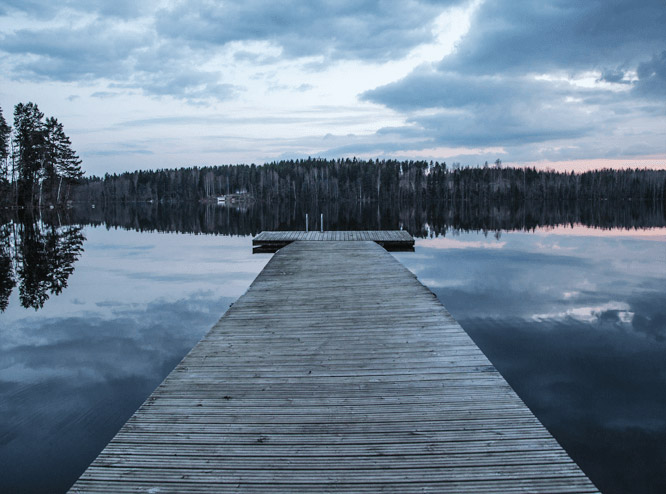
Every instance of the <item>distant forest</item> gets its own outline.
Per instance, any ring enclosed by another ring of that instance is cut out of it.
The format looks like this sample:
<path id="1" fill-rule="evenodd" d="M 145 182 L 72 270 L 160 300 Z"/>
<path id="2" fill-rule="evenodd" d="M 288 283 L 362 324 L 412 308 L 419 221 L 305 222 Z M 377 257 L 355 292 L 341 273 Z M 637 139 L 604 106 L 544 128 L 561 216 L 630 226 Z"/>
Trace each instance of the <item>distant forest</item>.
<path id="1" fill-rule="evenodd" d="M 666 170 L 600 170 L 576 174 L 526 168 L 504 167 L 499 159 L 493 164 L 480 167 L 451 167 L 444 163 L 416 161 L 339 159 L 331 160 L 315 158 L 274 162 L 261 165 L 233 165 L 140 171 L 94 177 L 83 177 L 81 162 L 60 122 L 54 117 L 45 118 L 35 103 L 18 103 L 14 109 L 13 127 L 8 125 L 0 109 L 0 205 L 17 208 L 63 208 L 72 203 L 93 204 L 103 207 L 143 203 L 173 204 L 188 202 L 215 202 L 217 196 L 235 194 L 241 201 L 254 202 L 274 208 L 317 210 L 335 203 L 345 209 L 358 205 L 378 204 L 381 209 L 409 208 L 432 211 L 436 209 L 480 211 L 492 206 L 532 209 L 545 204 L 550 208 L 565 204 L 570 210 L 573 203 L 586 208 L 609 201 L 613 204 L 628 201 L 638 201 L 662 211 L 666 192 Z"/>
<path id="2" fill-rule="evenodd" d="M 330 203 L 351 204 L 379 203 L 400 206 L 416 205 L 428 207 L 444 207 L 451 204 L 472 203 L 476 205 L 542 203 L 620 201 L 643 201 L 649 204 L 664 203 L 666 187 L 666 170 L 603 170 L 580 173 L 565 173 L 527 168 L 503 168 L 499 159 L 493 166 L 452 168 L 443 163 L 414 161 L 338 159 L 306 159 L 275 162 L 262 165 L 237 165 L 130 172 L 83 179 L 75 189 L 73 198 L 79 201 L 98 204 L 150 202 L 167 203 L 204 200 L 220 195 L 240 193 L 265 204 L 284 204 L 321 205 Z"/>
<path id="3" fill-rule="evenodd" d="M 127 228 L 201 233 L 254 234 L 266 229 L 301 229 L 305 227 L 305 214 L 309 215 L 309 229 L 319 228 L 319 215 L 324 213 L 326 229 L 392 229 L 402 226 L 415 235 L 442 234 L 450 228 L 494 231 L 531 228 L 561 224 L 582 224 L 605 228 L 640 228 L 666 225 L 666 170 L 602 170 L 579 174 L 537 170 L 532 168 L 503 168 L 499 160 L 489 167 L 449 167 L 443 162 L 340 159 L 334 160 L 308 159 L 274 162 L 262 166 L 246 165 L 183 168 L 175 170 L 140 171 L 83 180 L 73 193 L 79 204 L 95 204 L 98 209 L 86 211 L 80 218 Z M 233 207 L 216 208 L 214 197 L 227 194 L 245 194 L 249 199 Z M 198 202 L 206 203 L 207 207 L 197 207 Z"/>
<path id="4" fill-rule="evenodd" d="M 131 230 L 233 235 L 255 235 L 263 230 L 304 230 L 306 214 L 310 229 L 320 229 L 320 214 L 324 214 L 324 227 L 329 230 L 391 229 L 403 228 L 418 238 L 474 230 L 501 236 L 503 231 L 524 230 L 562 225 L 583 225 L 596 228 L 642 228 L 665 227 L 664 194 L 666 171 L 630 170 L 567 174 L 526 169 L 494 167 L 451 169 L 444 164 L 402 161 L 365 161 L 353 160 L 319 160 L 287 161 L 260 166 L 229 166 L 125 173 L 98 178 L 75 179 L 69 182 L 72 201 L 65 207 L 50 202 L 58 197 L 57 189 L 42 196 L 42 208 L 0 209 L 0 295 L 0 313 L 6 308 L 10 294 L 16 287 L 23 307 L 41 308 L 50 295 L 63 290 L 84 247 L 83 225 L 97 225 Z M 208 199 L 230 192 L 249 197 L 221 207 Z"/>

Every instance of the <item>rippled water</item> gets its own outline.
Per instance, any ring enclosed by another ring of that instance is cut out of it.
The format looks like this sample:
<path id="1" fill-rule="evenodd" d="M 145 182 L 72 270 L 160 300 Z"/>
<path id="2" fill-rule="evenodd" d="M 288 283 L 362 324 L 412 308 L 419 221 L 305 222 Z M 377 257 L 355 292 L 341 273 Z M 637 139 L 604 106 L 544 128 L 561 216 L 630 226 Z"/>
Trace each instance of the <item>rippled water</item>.
<path id="1" fill-rule="evenodd" d="M 557 228 L 492 235 L 469 233 L 417 240 L 416 252 L 394 254 L 431 288 L 546 426 L 604 493 L 666 493 L 666 229 L 636 231 Z M 22 308 L 19 288 L 14 289 L 0 322 L 0 492 L 64 492 L 157 385 L 247 287 L 271 256 L 251 254 L 251 237 L 145 233 L 88 226 L 81 231 L 87 239 L 61 294 L 47 299 L 40 310 Z"/>

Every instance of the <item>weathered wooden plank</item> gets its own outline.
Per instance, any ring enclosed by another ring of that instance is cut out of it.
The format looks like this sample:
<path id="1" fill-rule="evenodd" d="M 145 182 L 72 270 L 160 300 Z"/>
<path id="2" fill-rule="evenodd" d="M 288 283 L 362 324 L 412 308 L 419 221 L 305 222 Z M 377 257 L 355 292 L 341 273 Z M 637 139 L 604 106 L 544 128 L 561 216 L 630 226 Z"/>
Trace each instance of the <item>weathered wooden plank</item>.
<path id="1" fill-rule="evenodd" d="M 255 237 L 252 242 L 258 252 L 273 252 L 297 240 L 320 241 L 352 241 L 372 240 L 382 245 L 389 250 L 408 250 L 413 249 L 414 244 L 414 240 L 408 232 L 395 230 L 397 231 L 326 231 L 322 232 L 318 231 L 310 232 L 294 231 L 262 232 Z"/>
<path id="2" fill-rule="evenodd" d="M 364 470 L 359 468 L 337 469 L 332 468 L 314 469 L 290 469 L 254 470 L 242 468 L 225 469 L 221 468 L 206 468 L 200 469 L 176 467 L 148 468 L 136 468 L 131 465 L 91 466 L 85 476 L 109 480 L 116 480 L 144 482 L 156 481 L 169 482 L 178 482 L 186 478 L 191 482 L 210 484 L 212 478 L 224 478 L 226 482 L 234 482 L 271 483 L 275 484 L 284 483 L 295 485 L 325 480 L 332 484 L 344 482 L 351 484 L 358 483 L 399 483 L 419 481 L 441 482 L 483 480 L 493 481 L 499 478 L 506 480 L 518 480 L 540 478 L 555 478 L 564 479 L 577 477 L 578 468 L 571 461 L 567 463 L 540 464 L 527 466 L 517 465 L 467 466 L 457 465 L 453 468 L 407 468 L 403 467 L 391 468 L 382 467 Z"/>
<path id="3" fill-rule="evenodd" d="M 252 457 L 241 457 L 226 455 L 214 455 L 196 456 L 178 453 L 181 468 L 195 469 L 216 468 L 216 469 L 263 470 L 312 470 L 328 468 L 333 470 L 385 468 L 385 462 L 380 458 L 372 456 L 329 457 L 293 457 L 283 458 L 256 456 Z M 544 452 L 535 458 L 529 455 L 512 453 L 501 453 L 492 455 L 478 454 L 471 458 L 466 455 L 396 455 L 392 458 L 400 468 L 410 469 L 429 468 L 486 467 L 505 465 L 529 465 L 539 467 L 543 465 L 570 464 L 569 458 L 563 453 Z M 99 457 L 98 467 L 111 467 L 130 465 L 141 468 L 163 468 L 168 455 L 160 454 L 142 454 L 133 459 L 120 452 L 106 452 Z M 332 466 L 330 460 L 335 460 Z"/>
<path id="4" fill-rule="evenodd" d="M 563 451 L 552 438 L 526 441 L 522 439 L 482 441 L 472 441 L 433 443 L 426 449 L 419 443 L 396 446 L 392 443 L 380 444 L 345 444 L 332 447 L 328 445 L 312 445 L 306 448 L 294 448 L 290 445 L 276 445 L 263 442 L 257 444 L 252 448 L 222 444 L 182 444 L 176 449 L 173 445 L 142 442 L 122 442 L 114 439 L 100 455 L 113 454 L 127 456 L 126 461 L 131 461 L 131 454 L 141 455 L 184 456 L 210 457 L 217 456 L 251 458 L 255 457 L 274 458 L 347 458 L 356 457 L 373 458 L 380 462 L 385 458 L 400 456 L 430 457 L 447 456 L 458 459 L 468 457 L 473 461 L 480 455 L 489 455 L 502 457 L 508 454 L 520 455 L 534 459 L 541 456 Z"/>
<path id="5" fill-rule="evenodd" d="M 555 479 L 515 479 L 507 480 L 432 482 L 420 480 L 402 483 L 393 483 L 389 485 L 353 483 L 342 482 L 337 484 L 323 481 L 319 482 L 315 481 L 296 485 L 292 484 L 279 483 L 226 482 L 224 478 L 219 479 L 213 490 L 210 485 L 190 482 L 185 478 L 176 483 L 162 482 L 151 482 L 148 487 L 138 490 L 136 483 L 120 481 L 110 482 L 101 486 L 97 483 L 82 480 L 80 485 L 87 488 L 81 492 L 104 493 L 112 492 L 123 493 L 129 492 L 188 493 L 218 492 L 222 493 L 253 492 L 343 493 L 347 492 L 362 493 L 390 492 L 398 494 L 407 493 L 449 493 L 472 492 L 490 494 L 538 492 L 543 494 L 570 493 L 584 494 L 599 492 L 586 482 L 575 479 L 567 479 L 563 482 L 559 482 Z"/>
<path id="6" fill-rule="evenodd" d="M 594 487 L 429 290 L 377 243 L 414 242 L 407 232 L 261 232 L 254 241 L 285 243 L 247 291 L 141 406 L 73 487 L 71 492 L 393 492 L 542 492 L 547 493 L 596 492 Z"/>

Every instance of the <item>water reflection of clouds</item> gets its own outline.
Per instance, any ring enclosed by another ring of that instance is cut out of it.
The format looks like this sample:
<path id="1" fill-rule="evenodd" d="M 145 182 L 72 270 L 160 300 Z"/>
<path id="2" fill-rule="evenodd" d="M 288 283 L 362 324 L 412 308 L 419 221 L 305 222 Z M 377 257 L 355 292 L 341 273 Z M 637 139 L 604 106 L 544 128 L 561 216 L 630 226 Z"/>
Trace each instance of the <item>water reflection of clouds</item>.
<path id="1" fill-rule="evenodd" d="M 0 491 L 64 491 L 155 387 L 245 290 L 270 257 L 252 256 L 250 238 L 154 234 L 87 228 L 85 249 L 64 292 L 37 312 L 22 308 L 17 300 L 11 300 L 7 311 L 0 315 L 0 463 L 3 467 Z"/>
<path id="2" fill-rule="evenodd" d="M 666 395 L 657 391 L 663 389 L 664 347 L 646 338 L 637 338 L 635 333 L 624 331 L 608 331 L 608 326 L 593 324 L 573 319 L 549 322 L 548 331 L 534 331 L 534 325 L 529 322 L 509 318 L 498 320 L 470 318 L 464 321 L 464 325 L 511 383 L 541 418 L 546 417 L 547 423 L 573 418 L 588 421 L 615 428 L 620 423 L 640 428 L 653 428 L 655 424 L 661 424 L 661 434 L 666 435 L 666 416 L 662 413 L 666 404 Z"/>
<path id="3" fill-rule="evenodd" d="M 634 316 L 632 320 L 632 326 L 634 330 L 650 338 L 660 342 L 666 341 L 666 307 L 664 307 L 663 298 L 666 290 L 653 292 L 653 299 L 646 297 L 636 296 L 631 298 L 631 305 L 634 312 Z M 664 380 L 666 380 L 666 369 L 664 369 Z"/>
<path id="4" fill-rule="evenodd" d="M 550 319 L 560 319 L 571 318 L 586 322 L 592 322 L 616 320 L 623 323 L 630 323 L 634 315 L 628 303 L 619 301 L 610 301 L 606 303 L 594 306 L 580 306 L 569 308 L 563 311 L 531 315 L 534 321 L 542 321 Z"/>
<path id="5" fill-rule="evenodd" d="M 666 456 L 666 345 L 666 308 L 663 303 L 666 284 L 665 249 L 660 235 L 631 235 L 627 230 L 616 236 L 609 232 L 586 234 L 579 228 L 573 231 L 526 233 L 502 233 L 503 249 L 436 249 L 417 243 L 418 259 L 411 260 L 408 253 L 395 255 L 432 289 L 528 405 L 582 467 L 603 492 L 666 492 L 666 476 L 661 474 Z M 495 243 L 495 239 L 474 233 L 460 234 L 459 239 L 472 245 L 478 242 Z"/>
<path id="6" fill-rule="evenodd" d="M 481 316 L 506 313 L 529 318 L 537 306 L 547 305 L 548 309 L 542 308 L 539 312 L 551 311 L 550 304 L 561 299 L 560 283 L 556 282 L 567 275 L 562 272 L 562 265 L 572 265 L 571 268 L 577 271 L 583 270 L 587 260 L 565 256 L 520 250 L 510 246 L 503 249 L 459 249 L 445 250 L 416 248 L 430 257 L 429 261 L 417 260 L 413 265 L 408 255 L 400 254 L 400 258 L 419 278 L 436 291 L 442 301 L 455 316 L 458 309 Z M 568 288 L 567 291 L 574 291 L 578 288 Z"/>
<path id="7" fill-rule="evenodd" d="M 34 369 L 40 378 L 42 370 L 48 371 L 48 378 L 52 379 L 58 376 L 73 378 L 79 381 L 107 379 L 133 375 L 151 376 L 156 363 L 170 360 L 192 346 L 219 317 L 234 299 L 213 297 L 209 294 L 194 294 L 187 298 L 175 301 L 158 300 L 144 306 L 116 308 L 116 317 L 109 319 L 105 317 L 88 314 L 82 317 L 68 317 L 47 319 L 36 325 L 34 320 L 29 323 L 20 325 L 12 331 L 14 337 L 3 340 L 2 351 L 7 352 L 9 365 L 3 366 L 3 380 L 7 381 L 7 376 L 17 377 L 23 382 L 29 381 L 26 375 L 18 375 L 11 362 L 17 363 L 22 370 Z M 119 358 L 124 363 L 118 367 Z"/>
<path id="8" fill-rule="evenodd" d="M 0 436 L 3 444 L 0 450 L 0 462 L 7 471 L 1 483 L 11 492 L 13 484 L 23 491 L 64 491 L 68 486 L 164 377 L 214 323 L 234 299 L 206 293 L 188 296 L 178 300 L 159 300 L 141 306 L 116 308 L 116 317 L 88 314 L 76 317 L 47 318 L 38 323 L 35 319 L 12 330 L 13 338 L 3 338 L 0 374 L 0 393 L 3 405 L 0 411 Z M 49 484 L 39 486 L 40 478 L 49 478 Z M 67 472 L 69 477 L 60 478 L 60 470 Z"/>
<path id="9" fill-rule="evenodd" d="M 465 241 L 452 238 L 442 237 L 432 237 L 434 238 L 418 239 L 416 241 L 416 246 L 421 247 L 439 249 L 502 249 L 506 244 L 506 242 L 496 241 Z"/>
<path id="10" fill-rule="evenodd" d="M 555 241 L 528 233 L 503 233 L 503 249 L 441 249 L 426 247 L 421 241 L 417 241 L 418 259 L 410 259 L 409 255 L 402 254 L 398 257 L 429 286 L 437 288 L 444 303 L 455 315 L 456 308 L 483 316 L 507 313 L 526 318 L 561 317 L 579 317 L 589 319 L 593 314 L 604 310 L 605 305 L 614 302 L 621 304 L 624 311 L 635 312 L 626 305 L 633 294 L 649 291 L 663 291 L 666 268 L 659 261 L 663 246 L 659 243 L 626 236 L 612 237 L 558 236 Z M 497 244 L 497 240 L 476 233 L 460 234 L 460 242 L 474 246 L 478 243 Z M 562 249 L 556 250 L 541 248 L 556 242 Z"/>
<path id="11" fill-rule="evenodd" d="M 536 242 L 535 245 L 538 249 L 542 250 L 551 251 L 575 251 L 576 247 L 571 246 L 567 247 L 562 246 L 559 242 L 555 241 L 550 243 L 544 242 Z"/>

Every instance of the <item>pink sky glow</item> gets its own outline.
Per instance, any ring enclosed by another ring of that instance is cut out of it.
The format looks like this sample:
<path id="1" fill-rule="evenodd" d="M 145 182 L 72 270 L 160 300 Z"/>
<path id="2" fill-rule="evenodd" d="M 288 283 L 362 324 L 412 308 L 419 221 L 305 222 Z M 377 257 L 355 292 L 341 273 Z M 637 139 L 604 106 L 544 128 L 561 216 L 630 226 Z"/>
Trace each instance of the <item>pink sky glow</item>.
<path id="1" fill-rule="evenodd" d="M 666 169 L 666 156 L 648 156 L 639 158 L 627 159 L 588 159 L 561 161 L 541 161 L 527 162 L 522 165 L 529 167 L 534 167 L 538 169 L 547 169 L 559 171 L 566 171 L 583 172 L 592 170 L 607 169 L 625 169 L 629 168 L 648 169 Z M 513 166 L 510 162 L 506 166 Z"/>

